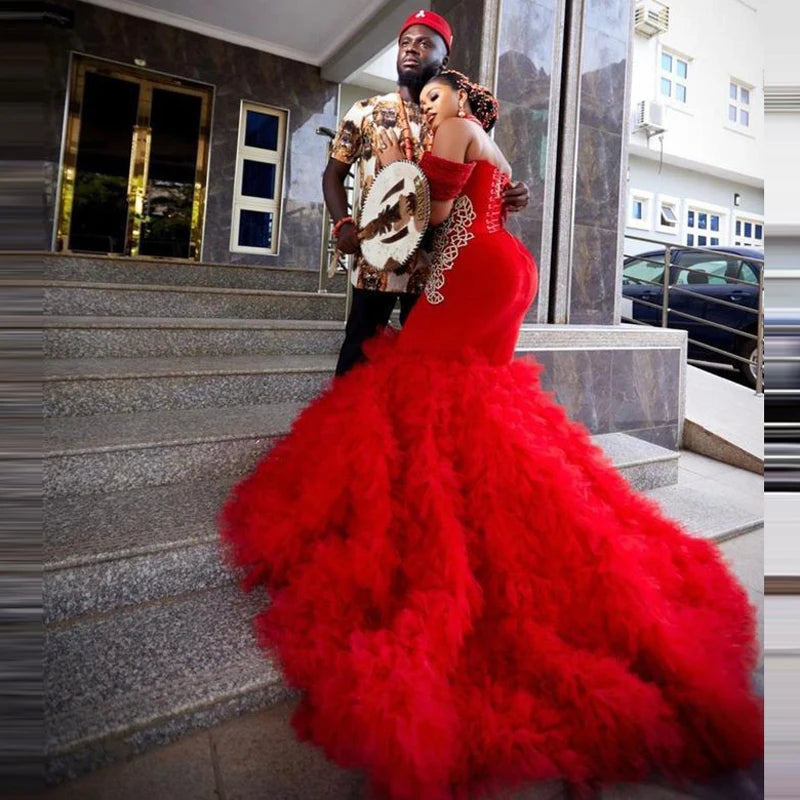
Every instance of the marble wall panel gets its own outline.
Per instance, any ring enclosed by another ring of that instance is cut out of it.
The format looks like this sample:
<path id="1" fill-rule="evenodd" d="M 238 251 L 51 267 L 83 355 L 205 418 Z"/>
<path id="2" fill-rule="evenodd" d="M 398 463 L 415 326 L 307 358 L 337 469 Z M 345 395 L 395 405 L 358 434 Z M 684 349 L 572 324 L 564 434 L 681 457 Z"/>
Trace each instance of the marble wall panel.
<path id="1" fill-rule="evenodd" d="M 587 28 L 627 41 L 630 12 L 631 0 L 588 0 L 585 13 L 585 24 Z"/>
<path id="2" fill-rule="evenodd" d="M 588 0 L 584 20 L 580 103 L 578 119 L 578 139 L 575 185 L 573 242 L 570 282 L 569 321 L 575 323 L 614 324 L 615 306 L 620 255 L 618 233 L 622 222 L 620 215 L 621 170 L 624 157 L 627 65 L 630 31 L 630 0 Z"/>
<path id="3" fill-rule="evenodd" d="M 73 0 L 64 0 L 64 5 L 74 10 L 74 26 L 70 29 L 48 28 L 46 36 L 48 48 L 45 125 L 51 136 L 47 157 L 53 176 L 57 175 L 65 94 L 69 78 L 68 65 L 71 50 L 132 65 L 134 58 L 145 59 L 148 68 L 215 86 L 203 260 L 306 268 L 318 266 L 322 218 L 321 174 L 327 158 L 325 139 L 314 134 L 316 126 L 336 127 L 336 85 L 322 80 L 316 67 Z M 288 156 L 285 165 L 284 212 L 279 256 L 266 256 L 229 253 L 229 244 L 239 106 L 242 99 L 289 109 Z M 53 191 L 50 215 L 51 222 L 56 205 Z"/>
<path id="4" fill-rule="evenodd" d="M 570 315 L 569 320 L 571 324 L 593 324 L 598 325 L 611 324 L 615 298 L 618 291 L 616 263 L 618 243 L 618 234 L 616 229 L 603 228 L 596 226 L 575 224 L 573 235 L 572 279 L 570 299 Z"/>
<path id="5" fill-rule="evenodd" d="M 464 73 L 475 81 L 479 80 L 482 46 L 484 0 L 436 0 L 430 4 L 431 9 L 445 17 L 450 25 L 453 33 L 453 46 L 448 66 Z"/>
<path id="6" fill-rule="evenodd" d="M 542 387 L 554 393 L 555 399 L 566 409 L 569 416 L 585 425 L 592 433 L 625 432 L 671 448 L 678 447 L 679 404 L 678 385 L 682 356 L 678 349 L 620 349 L 616 350 L 543 350 L 533 354 L 533 358 L 543 366 Z"/>
<path id="7" fill-rule="evenodd" d="M 495 139 L 511 164 L 514 179 L 527 183 L 530 194 L 529 205 L 525 210 L 509 217 L 509 230 L 520 238 L 536 259 L 543 274 L 539 296 L 527 316 L 531 320 L 546 321 L 550 264 L 542 261 L 543 235 L 549 236 L 551 229 L 547 222 L 552 209 L 545 207 L 545 191 L 549 160 L 556 157 L 555 143 L 549 140 L 553 60 L 556 46 L 556 9 L 554 0 L 503 0 L 498 35 L 497 90 L 500 112 Z"/>

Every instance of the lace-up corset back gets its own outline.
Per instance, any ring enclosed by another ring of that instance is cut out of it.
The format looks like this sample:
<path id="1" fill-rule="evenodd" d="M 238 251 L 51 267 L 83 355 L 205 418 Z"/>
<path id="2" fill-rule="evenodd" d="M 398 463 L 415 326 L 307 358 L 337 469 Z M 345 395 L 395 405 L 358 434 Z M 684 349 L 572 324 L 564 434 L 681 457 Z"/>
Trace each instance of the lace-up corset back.
<path id="1" fill-rule="evenodd" d="M 503 228 L 502 198 L 505 188 L 509 185 L 510 181 L 508 177 L 490 162 L 482 160 L 475 162 L 474 169 L 464 188 L 462 193 L 470 198 L 475 215 L 475 219 L 471 227 L 472 233 L 493 233 Z"/>

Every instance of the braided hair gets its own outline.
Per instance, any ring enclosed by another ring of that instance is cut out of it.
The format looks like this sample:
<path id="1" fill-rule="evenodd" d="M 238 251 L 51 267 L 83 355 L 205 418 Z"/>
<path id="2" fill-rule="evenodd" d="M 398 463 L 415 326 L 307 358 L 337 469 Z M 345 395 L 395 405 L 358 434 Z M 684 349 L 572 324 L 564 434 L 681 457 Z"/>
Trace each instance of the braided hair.
<path id="1" fill-rule="evenodd" d="M 485 131 L 490 131 L 496 123 L 498 116 L 498 102 L 490 90 L 484 86 L 473 82 L 464 74 L 456 70 L 450 69 L 442 71 L 431 78 L 429 82 L 434 82 L 438 81 L 446 84 L 456 91 L 461 90 L 466 92 L 470 106 L 475 116 L 480 122 Z"/>

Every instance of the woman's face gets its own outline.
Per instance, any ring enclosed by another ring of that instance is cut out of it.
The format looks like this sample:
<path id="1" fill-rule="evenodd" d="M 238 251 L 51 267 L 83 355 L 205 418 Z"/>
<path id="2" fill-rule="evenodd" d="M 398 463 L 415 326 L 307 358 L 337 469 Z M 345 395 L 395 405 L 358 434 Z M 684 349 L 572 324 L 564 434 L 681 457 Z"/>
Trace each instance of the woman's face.
<path id="1" fill-rule="evenodd" d="M 457 116 L 459 109 L 459 101 L 466 102 L 466 91 L 453 89 L 449 84 L 434 79 L 424 86 L 420 96 L 420 106 L 429 128 L 435 132 L 444 119 Z"/>

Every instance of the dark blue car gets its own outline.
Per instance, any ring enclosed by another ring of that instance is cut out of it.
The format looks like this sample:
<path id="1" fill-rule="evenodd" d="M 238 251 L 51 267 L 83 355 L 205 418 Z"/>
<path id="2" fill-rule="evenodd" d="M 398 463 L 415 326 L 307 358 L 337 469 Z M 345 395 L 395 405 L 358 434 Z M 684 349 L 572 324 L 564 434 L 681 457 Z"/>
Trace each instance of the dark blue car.
<path id="1" fill-rule="evenodd" d="M 730 364 L 736 367 L 750 387 L 756 385 L 757 341 L 741 334 L 756 334 L 758 329 L 759 281 L 763 251 L 747 248 L 717 247 L 701 252 L 675 247 L 671 251 L 668 327 L 688 331 L 688 358 Z M 664 270 L 664 250 L 660 249 L 625 258 L 623 269 L 623 295 L 622 318 L 659 326 L 662 322 L 662 310 Z M 744 363 L 734 359 L 730 355 L 737 355 L 748 360 Z M 715 323 L 734 330 L 725 330 L 706 323 Z M 692 319 L 678 312 L 697 318 Z M 702 345 L 713 347 L 716 351 Z"/>

